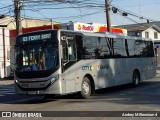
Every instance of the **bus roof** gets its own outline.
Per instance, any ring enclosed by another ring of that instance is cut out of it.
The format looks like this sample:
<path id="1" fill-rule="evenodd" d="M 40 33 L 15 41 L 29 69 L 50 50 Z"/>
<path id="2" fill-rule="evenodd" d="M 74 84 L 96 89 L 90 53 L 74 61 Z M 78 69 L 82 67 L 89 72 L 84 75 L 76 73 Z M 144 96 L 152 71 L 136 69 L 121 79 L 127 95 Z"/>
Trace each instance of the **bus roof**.
<path id="1" fill-rule="evenodd" d="M 152 40 L 148 38 L 144 38 L 132 36 L 127 36 L 122 34 L 114 33 L 107 32 L 103 33 L 92 33 L 82 32 L 83 35 L 88 36 L 93 36 L 106 37 L 116 38 L 127 39 L 131 39 L 135 40 L 139 39 L 142 40 L 150 41 Z"/>
<path id="2" fill-rule="evenodd" d="M 63 31 L 77 33 L 84 34 L 82 35 L 88 36 L 103 37 L 117 38 L 126 39 L 131 39 L 135 40 L 140 39 L 138 40 L 152 41 L 152 40 L 148 38 L 144 38 L 132 36 L 127 36 L 122 34 L 107 32 L 89 32 L 75 31 L 71 30 L 57 29 L 55 30 L 50 29 L 46 30 L 42 30 L 26 33 L 19 36 L 21 36 L 25 35 L 30 34 L 41 32 L 48 31 Z"/>

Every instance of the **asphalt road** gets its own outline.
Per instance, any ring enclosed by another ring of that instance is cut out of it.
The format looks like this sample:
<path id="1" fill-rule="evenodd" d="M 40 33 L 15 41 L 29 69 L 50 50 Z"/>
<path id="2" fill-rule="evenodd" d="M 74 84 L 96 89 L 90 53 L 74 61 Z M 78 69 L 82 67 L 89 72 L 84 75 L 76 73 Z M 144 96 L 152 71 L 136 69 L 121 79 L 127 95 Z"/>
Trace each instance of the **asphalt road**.
<path id="1" fill-rule="evenodd" d="M 78 119 L 81 115 L 84 116 L 83 120 L 88 119 L 98 120 L 101 119 L 106 120 L 106 116 L 103 114 L 111 114 L 112 119 L 118 119 L 116 120 L 123 119 L 133 119 L 133 118 L 133 117 L 113 117 L 115 114 L 115 116 L 124 113 L 131 111 L 159 111 L 159 116 L 160 114 L 160 78 L 158 77 L 153 79 L 142 82 L 139 86 L 135 88 L 131 87 L 131 85 L 126 85 L 115 87 L 100 90 L 96 91 L 96 94 L 90 97 L 92 98 L 88 99 L 81 99 L 77 96 L 75 94 L 73 95 L 58 96 L 48 99 L 43 99 L 43 97 L 33 96 L 28 96 L 16 95 L 14 91 L 14 85 L 12 84 L 1 84 L 0 87 L 0 111 L 18 111 L 22 112 L 29 111 L 51 111 L 47 113 L 50 114 L 48 115 L 55 116 L 52 114 L 57 114 L 56 120 L 57 119 L 63 119 L 63 116 L 67 116 L 68 115 L 67 119 L 75 120 L 71 117 L 75 117 L 77 115 L 76 119 Z M 159 117 L 153 116 L 155 117 L 134 117 L 134 118 L 135 119 L 139 120 L 140 119 L 148 120 L 152 119 L 155 120 L 160 119 L 160 117 Z M 89 111 L 88 113 L 84 113 L 83 111 Z M 104 112 L 106 111 L 110 111 L 112 113 Z M 61 112 L 55 113 L 57 112 L 55 111 L 63 111 Z M 94 111 L 100 111 L 99 113 L 97 112 L 97 113 Z M 75 111 L 80 111 L 76 113 Z M 119 113 L 115 112 L 117 111 L 121 113 Z M 85 116 L 84 114 L 88 114 Z M 62 114 L 62 118 L 60 118 L 61 116 Z M 50 118 L 47 119 L 51 119 L 51 116 Z M 88 115 L 87 119 L 86 117 Z M 66 112 L 69 111 L 68 113 Z"/>

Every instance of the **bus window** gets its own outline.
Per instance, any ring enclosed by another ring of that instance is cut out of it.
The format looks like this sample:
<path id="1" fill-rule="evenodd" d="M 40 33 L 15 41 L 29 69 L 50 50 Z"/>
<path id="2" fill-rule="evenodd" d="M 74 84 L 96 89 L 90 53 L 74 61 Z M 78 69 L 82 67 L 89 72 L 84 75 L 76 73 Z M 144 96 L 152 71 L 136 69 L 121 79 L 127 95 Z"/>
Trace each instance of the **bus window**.
<path id="1" fill-rule="evenodd" d="M 103 37 L 98 37 L 98 48 L 95 50 L 97 50 L 97 54 L 98 58 L 103 59 L 112 57 L 110 55 L 109 49 L 109 46 L 108 46 L 105 38 Z"/>
<path id="2" fill-rule="evenodd" d="M 76 37 L 75 35 L 76 39 L 75 37 L 76 41 L 77 55 L 77 60 L 79 60 L 84 59 L 84 55 L 83 57 L 85 50 L 83 46 L 82 36 L 80 35 L 76 35 Z"/>
<path id="3" fill-rule="evenodd" d="M 154 57 L 154 55 L 153 42 L 151 41 L 144 41 L 145 47 L 143 49 L 143 57 Z"/>
<path id="4" fill-rule="evenodd" d="M 124 57 L 124 50 L 123 43 L 122 39 L 115 39 L 113 40 L 114 46 L 114 57 L 116 58 L 120 58 Z"/>
<path id="5" fill-rule="evenodd" d="M 111 52 L 110 54 L 111 50 L 110 45 L 107 44 L 109 44 L 108 39 L 107 39 L 104 37 L 93 37 L 85 36 L 84 40 L 83 38 L 84 46 L 84 52 L 85 50 L 84 55 L 85 59 L 100 59 L 111 58 Z"/>
<path id="6" fill-rule="evenodd" d="M 62 42 L 63 52 L 63 63 L 66 63 L 70 61 L 76 61 L 76 44 L 75 46 L 74 42 L 68 42 L 64 41 Z"/>
<path id="7" fill-rule="evenodd" d="M 83 55 L 83 59 L 90 59 L 95 58 L 95 55 L 94 50 L 96 46 L 94 45 L 93 45 L 92 41 L 93 37 L 85 36 L 83 39 L 83 51 L 84 49 Z"/>
<path id="8" fill-rule="evenodd" d="M 135 50 L 135 57 L 142 57 L 142 54 L 145 54 L 143 50 L 145 47 L 144 41 L 142 40 L 135 40 L 134 48 Z"/>
<path id="9" fill-rule="evenodd" d="M 128 46 L 128 52 L 127 55 L 128 53 L 128 57 L 134 57 L 135 53 L 134 52 L 134 46 L 135 40 L 127 39 L 125 39 L 125 44 L 127 44 L 126 47 Z M 125 51 L 127 52 L 127 50 Z"/>

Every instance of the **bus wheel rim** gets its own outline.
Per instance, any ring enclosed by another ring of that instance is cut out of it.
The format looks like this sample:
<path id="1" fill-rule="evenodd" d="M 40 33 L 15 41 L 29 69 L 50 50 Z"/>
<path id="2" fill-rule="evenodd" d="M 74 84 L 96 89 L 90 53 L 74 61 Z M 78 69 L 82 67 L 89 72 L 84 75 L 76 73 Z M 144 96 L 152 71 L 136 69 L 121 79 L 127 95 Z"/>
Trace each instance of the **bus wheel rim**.
<path id="1" fill-rule="evenodd" d="M 89 85 L 86 81 L 84 82 L 83 82 L 82 86 L 82 90 L 84 94 L 88 94 L 90 89 Z"/>

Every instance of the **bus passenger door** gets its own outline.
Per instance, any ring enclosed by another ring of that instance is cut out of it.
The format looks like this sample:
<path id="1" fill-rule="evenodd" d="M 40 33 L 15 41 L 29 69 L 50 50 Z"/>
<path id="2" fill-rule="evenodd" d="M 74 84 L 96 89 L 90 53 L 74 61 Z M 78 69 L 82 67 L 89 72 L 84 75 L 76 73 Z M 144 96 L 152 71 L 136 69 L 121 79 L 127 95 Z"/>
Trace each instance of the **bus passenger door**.
<path id="1" fill-rule="evenodd" d="M 76 63 L 77 58 L 76 55 L 77 57 L 76 52 L 76 45 L 74 40 L 63 40 L 62 43 L 62 67 L 63 77 L 65 81 L 66 85 L 65 87 L 66 89 L 66 93 L 73 92 L 75 92 L 75 87 L 76 87 L 74 75 L 74 68 L 71 69 L 71 66 L 75 63 Z"/>

